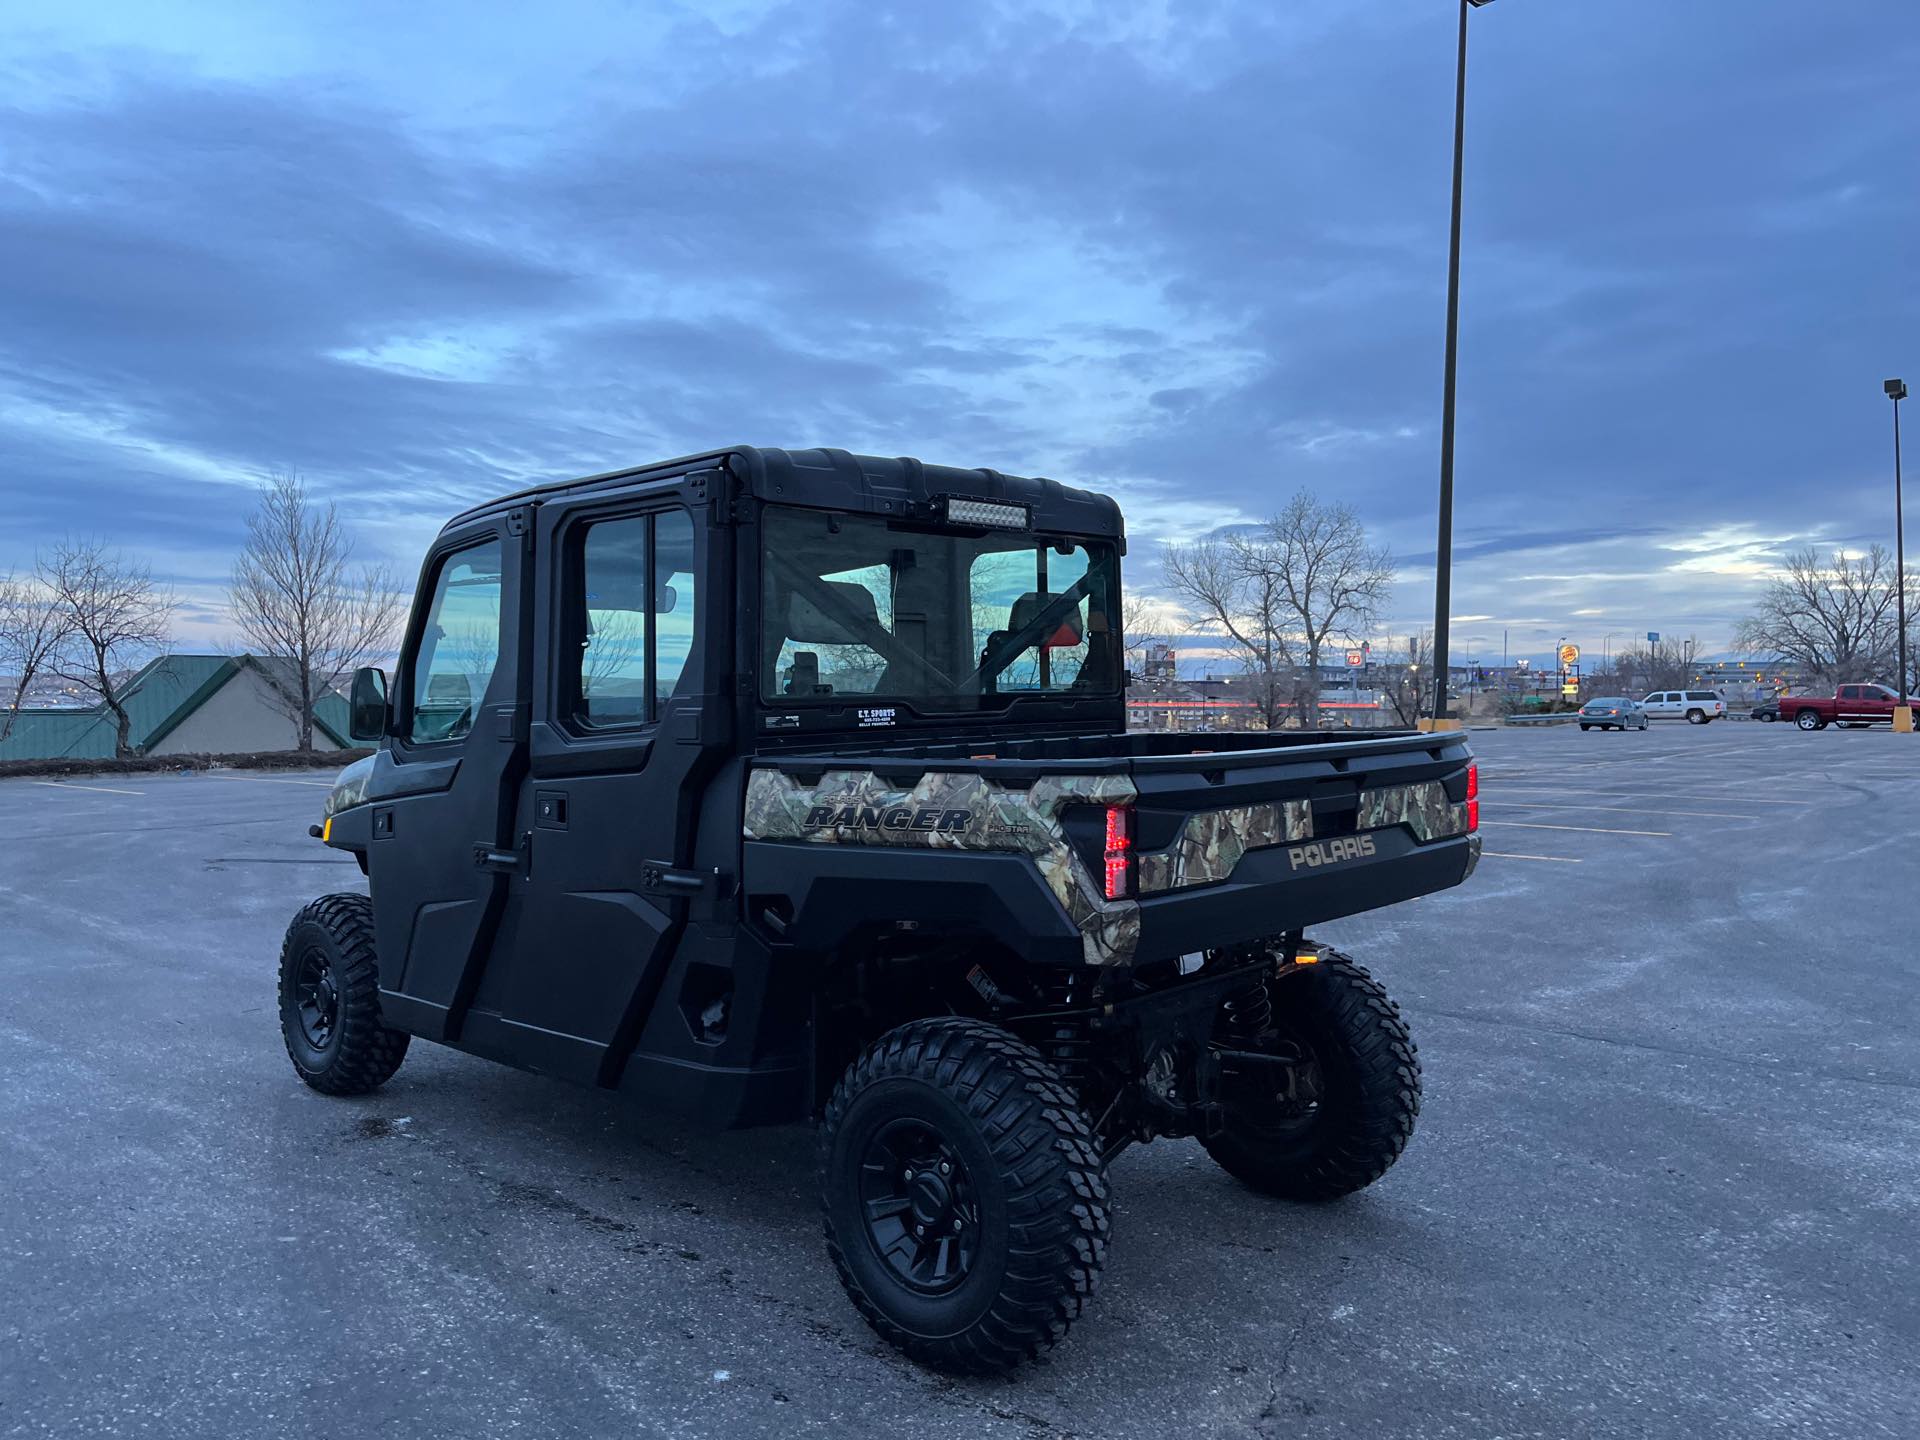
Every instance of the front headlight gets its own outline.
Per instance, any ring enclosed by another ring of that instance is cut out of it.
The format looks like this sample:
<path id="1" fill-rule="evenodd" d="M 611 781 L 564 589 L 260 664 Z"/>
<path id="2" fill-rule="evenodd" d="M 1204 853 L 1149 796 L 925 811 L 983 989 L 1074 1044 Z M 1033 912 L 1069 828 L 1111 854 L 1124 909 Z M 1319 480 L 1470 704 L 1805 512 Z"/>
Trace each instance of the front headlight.
<path id="1" fill-rule="evenodd" d="M 344 768 L 338 776 L 325 802 L 323 814 L 325 818 L 366 802 L 375 756 L 366 756 Z"/>

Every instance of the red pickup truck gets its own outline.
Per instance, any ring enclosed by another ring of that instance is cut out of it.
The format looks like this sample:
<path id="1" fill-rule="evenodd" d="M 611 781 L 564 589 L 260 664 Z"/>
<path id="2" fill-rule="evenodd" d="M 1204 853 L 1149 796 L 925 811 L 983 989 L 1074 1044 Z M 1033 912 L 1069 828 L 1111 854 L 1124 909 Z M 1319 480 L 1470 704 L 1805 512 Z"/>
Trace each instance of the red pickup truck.
<path id="1" fill-rule="evenodd" d="M 1901 702 L 1890 687 L 1869 683 L 1840 685 L 1833 697 L 1799 696 L 1782 696 L 1778 702 L 1781 718 L 1792 720 L 1800 729 L 1808 731 L 1822 729 L 1832 722 L 1845 727 L 1892 723 L 1894 707 Z M 1916 702 L 1909 697 L 1908 705 Z"/>

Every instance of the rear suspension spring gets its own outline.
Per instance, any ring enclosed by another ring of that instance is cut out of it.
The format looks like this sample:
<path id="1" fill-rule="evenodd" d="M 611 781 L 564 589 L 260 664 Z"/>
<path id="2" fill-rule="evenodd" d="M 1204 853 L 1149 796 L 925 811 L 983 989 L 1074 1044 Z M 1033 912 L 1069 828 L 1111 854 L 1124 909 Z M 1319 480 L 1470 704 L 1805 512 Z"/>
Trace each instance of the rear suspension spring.
<path id="1" fill-rule="evenodd" d="M 1075 1092 L 1084 1097 L 1090 1077 L 1093 1047 L 1088 1016 L 1069 1014 L 1056 1014 L 1043 1022 L 1033 1042 Z M 1090 1005 L 1091 980 L 1080 972 L 1069 972 L 1042 983 L 1043 1003 L 1049 1012 L 1067 1012 L 1085 1009 Z"/>
<path id="2" fill-rule="evenodd" d="M 1225 1036 L 1240 1042 L 1251 1042 L 1267 1031 L 1273 1023 L 1273 1008 L 1266 967 L 1260 967 L 1254 973 L 1247 986 L 1230 994 L 1221 1002 L 1220 1029 Z"/>

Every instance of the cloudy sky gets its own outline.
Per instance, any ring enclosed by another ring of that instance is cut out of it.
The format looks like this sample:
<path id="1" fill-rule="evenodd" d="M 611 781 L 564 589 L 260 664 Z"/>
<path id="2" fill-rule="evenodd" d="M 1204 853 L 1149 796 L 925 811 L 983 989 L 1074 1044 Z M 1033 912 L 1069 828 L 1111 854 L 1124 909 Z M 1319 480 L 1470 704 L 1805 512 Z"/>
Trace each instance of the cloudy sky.
<path id="1" fill-rule="evenodd" d="M 0 573 L 67 531 L 97 534 L 148 556 L 184 595 L 183 640 L 219 643 L 218 593 L 260 472 L 293 466 L 356 521 L 365 553 L 409 568 L 446 512 L 506 487 L 739 441 L 848 448 L 1045 475 L 1118 493 L 1129 511 L 1138 584 L 1153 589 L 1157 543 L 1263 515 L 1299 486 L 1351 502 L 1402 563 L 1392 629 L 1405 633 L 1429 603 L 1442 351 L 1454 13 L 1446 0 L 1151 4 L 658 4 L 94 4 L 0 10 L 0 458 L 7 496 Z M 1784 547 L 1890 539 L 1890 414 L 1879 381 L 1920 367 L 1920 5 L 1865 0 L 1504 0 L 1474 14 L 1467 168 L 1454 650 L 1540 655 L 1563 634 L 1592 645 L 1652 628 L 1722 646 L 1755 585 Z"/>

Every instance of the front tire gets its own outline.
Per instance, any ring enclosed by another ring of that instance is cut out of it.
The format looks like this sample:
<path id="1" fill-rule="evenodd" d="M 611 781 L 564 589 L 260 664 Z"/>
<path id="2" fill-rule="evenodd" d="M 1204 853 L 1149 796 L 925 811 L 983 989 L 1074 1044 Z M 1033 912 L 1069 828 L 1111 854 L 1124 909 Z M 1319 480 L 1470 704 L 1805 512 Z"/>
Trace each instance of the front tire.
<path id="1" fill-rule="evenodd" d="M 1072 1091 L 1038 1052 L 999 1028 L 974 1020 L 949 1017 L 907 1023 L 880 1038 L 847 1070 L 826 1109 L 821 1138 L 823 1203 L 829 1251 L 854 1306 L 881 1337 L 917 1361 L 956 1372 L 989 1373 L 1009 1369 L 1057 1343 L 1086 1306 L 1104 1262 L 1111 1222 L 1105 1168 L 1092 1128 Z"/>
<path id="2" fill-rule="evenodd" d="M 283 1041 L 297 1074 L 311 1088 L 331 1095 L 360 1095 L 377 1089 L 396 1072 L 405 1057 L 410 1037 L 381 1023 L 371 901 L 364 895 L 334 894 L 313 901 L 297 915 L 286 933 L 280 960 L 278 994 Z"/>
<path id="3" fill-rule="evenodd" d="M 1318 962 L 1267 980 L 1274 1021 L 1258 1047 L 1294 1046 L 1314 1064 L 1319 1088 L 1310 1099 L 1281 1095 L 1229 1100 L 1224 1131 L 1203 1143 L 1222 1168 L 1257 1191 L 1286 1199 L 1315 1202 L 1334 1200 L 1374 1183 L 1396 1162 L 1411 1138 L 1420 1106 L 1420 1067 L 1416 1047 L 1395 1004 L 1371 974 L 1342 952 L 1321 950 Z"/>

